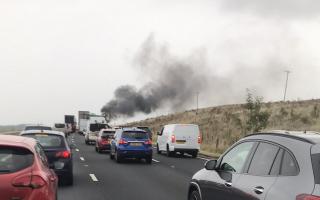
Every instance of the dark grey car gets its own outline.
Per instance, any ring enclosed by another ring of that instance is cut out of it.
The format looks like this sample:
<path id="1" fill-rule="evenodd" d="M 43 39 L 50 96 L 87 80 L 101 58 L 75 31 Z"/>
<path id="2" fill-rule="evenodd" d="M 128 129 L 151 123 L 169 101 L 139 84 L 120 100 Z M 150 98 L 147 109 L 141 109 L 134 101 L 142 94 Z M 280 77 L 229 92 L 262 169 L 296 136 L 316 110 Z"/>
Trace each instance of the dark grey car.
<path id="1" fill-rule="evenodd" d="M 269 200 L 320 200 L 320 135 L 317 133 L 299 133 L 297 132 L 293 133 L 286 132 L 282 133 L 262 133 L 250 135 L 242 139 L 231 147 L 217 160 L 211 160 L 206 163 L 205 168 L 196 173 L 191 180 L 188 195 L 189 200 L 260 200 L 264 199 Z"/>

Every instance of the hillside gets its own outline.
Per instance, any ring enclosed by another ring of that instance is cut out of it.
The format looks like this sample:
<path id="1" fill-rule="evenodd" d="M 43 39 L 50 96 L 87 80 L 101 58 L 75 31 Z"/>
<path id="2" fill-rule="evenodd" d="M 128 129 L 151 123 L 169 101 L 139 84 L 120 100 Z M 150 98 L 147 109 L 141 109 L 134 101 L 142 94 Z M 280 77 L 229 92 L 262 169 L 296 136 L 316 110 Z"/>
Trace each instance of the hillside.
<path id="1" fill-rule="evenodd" d="M 196 112 L 195 110 L 191 110 L 180 113 L 172 114 L 130 123 L 128 125 L 132 126 L 143 125 L 150 126 L 154 134 L 159 131 L 161 126 L 172 123 L 194 123 L 199 124 L 203 139 L 201 150 L 214 153 L 220 153 L 236 141 L 248 133 L 246 129 L 247 114 L 248 112 L 243 104 L 238 104 L 236 105 L 231 105 L 212 107 L 200 109 Z M 290 130 L 307 130 L 320 131 L 320 99 L 316 100 L 297 101 L 287 102 L 275 102 L 263 103 L 262 110 L 270 113 L 269 124 L 268 122 L 267 130 L 277 130 L 281 129 Z"/>

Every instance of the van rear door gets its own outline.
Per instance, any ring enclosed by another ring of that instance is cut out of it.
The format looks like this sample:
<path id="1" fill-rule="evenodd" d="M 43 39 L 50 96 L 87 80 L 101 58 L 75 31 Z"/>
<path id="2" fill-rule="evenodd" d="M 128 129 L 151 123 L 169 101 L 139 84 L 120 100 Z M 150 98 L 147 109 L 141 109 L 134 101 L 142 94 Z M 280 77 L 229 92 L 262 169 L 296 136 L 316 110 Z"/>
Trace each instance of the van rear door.
<path id="1" fill-rule="evenodd" d="M 196 125 L 176 125 L 174 128 L 173 133 L 175 136 L 176 144 L 180 146 L 183 148 L 198 149 L 199 143 L 198 145 L 199 127 Z"/>

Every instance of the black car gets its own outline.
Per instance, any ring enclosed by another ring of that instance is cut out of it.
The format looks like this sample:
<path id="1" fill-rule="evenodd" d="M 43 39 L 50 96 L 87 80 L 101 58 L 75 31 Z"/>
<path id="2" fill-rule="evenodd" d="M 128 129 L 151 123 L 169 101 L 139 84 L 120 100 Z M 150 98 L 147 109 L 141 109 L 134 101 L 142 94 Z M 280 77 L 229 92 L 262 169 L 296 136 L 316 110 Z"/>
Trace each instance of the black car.
<path id="1" fill-rule="evenodd" d="M 188 195 L 189 200 L 269 200 L 320 200 L 320 136 L 318 133 L 286 132 L 281 133 L 277 132 L 261 133 L 250 135 L 242 139 L 230 148 L 217 160 L 210 160 L 205 164 L 205 168 L 196 173 L 193 177 L 190 183 Z"/>
<path id="2" fill-rule="evenodd" d="M 58 176 L 60 181 L 68 185 L 73 185 L 73 165 L 71 149 L 70 148 L 63 133 L 57 131 L 31 130 L 29 131 L 24 131 L 20 133 L 21 136 L 30 137 L 35 139 L 39 141 L 44 150 L 48 160 L 50 168 L 54 169 L 55 172 Z"/>

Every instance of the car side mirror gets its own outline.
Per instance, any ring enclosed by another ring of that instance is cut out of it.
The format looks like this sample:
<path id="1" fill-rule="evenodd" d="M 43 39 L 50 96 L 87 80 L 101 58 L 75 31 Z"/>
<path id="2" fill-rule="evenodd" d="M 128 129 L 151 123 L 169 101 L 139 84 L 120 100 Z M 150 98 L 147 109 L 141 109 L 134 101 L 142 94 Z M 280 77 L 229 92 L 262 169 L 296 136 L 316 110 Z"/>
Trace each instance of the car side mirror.
<path id="1" fill-rule="evenodd" d="M 210 160 L 206 162 L 205 165 L 205 169 L 208 170 L 215 170 L 217 166 L 217 160 Z"/>
<path id="2" fill-rule="evenodd" d="M 157 132 L 157 135 L 160 136 L 162 135 L 161 132 Z"/>

